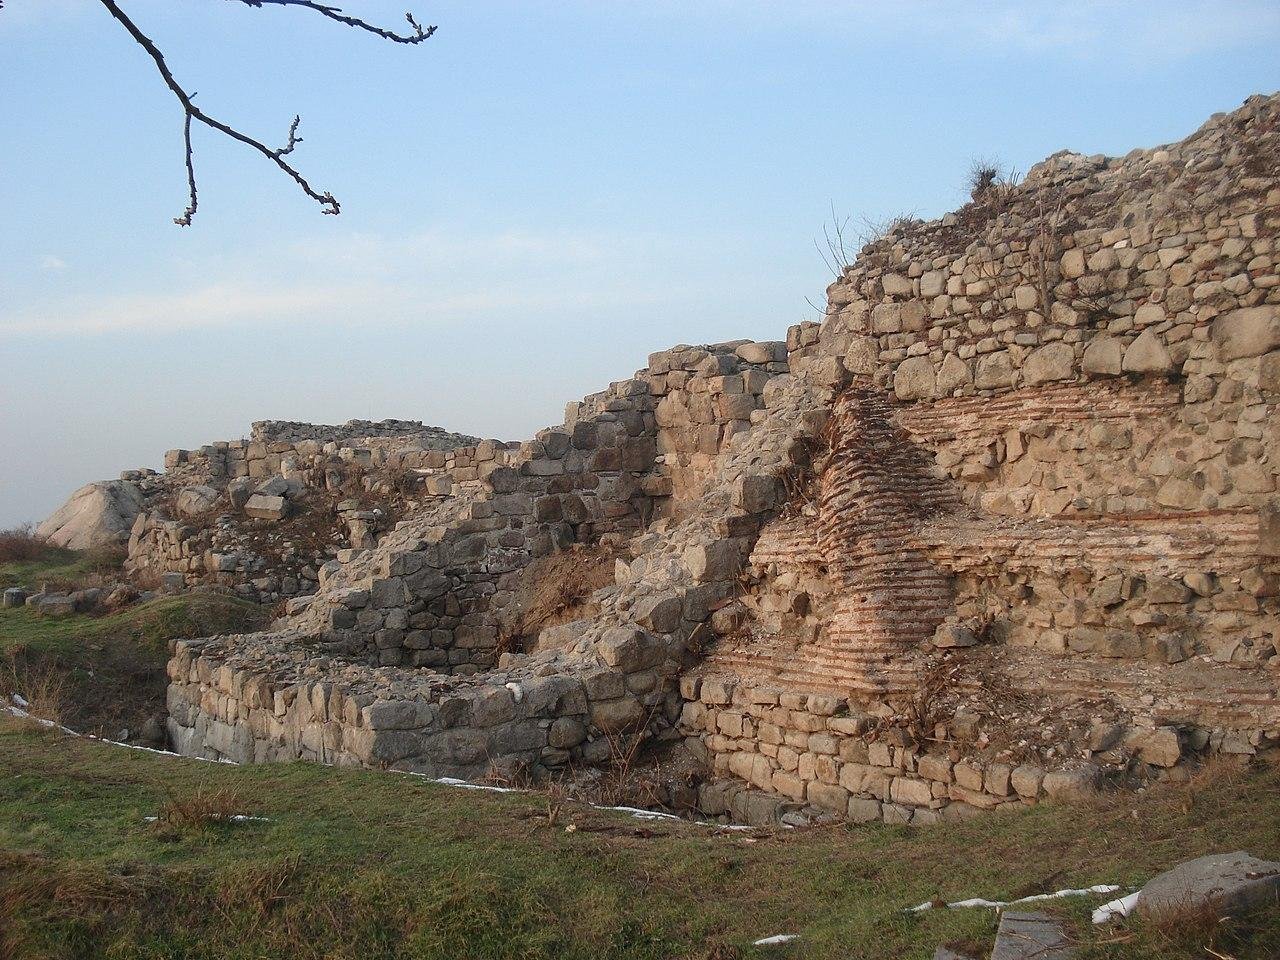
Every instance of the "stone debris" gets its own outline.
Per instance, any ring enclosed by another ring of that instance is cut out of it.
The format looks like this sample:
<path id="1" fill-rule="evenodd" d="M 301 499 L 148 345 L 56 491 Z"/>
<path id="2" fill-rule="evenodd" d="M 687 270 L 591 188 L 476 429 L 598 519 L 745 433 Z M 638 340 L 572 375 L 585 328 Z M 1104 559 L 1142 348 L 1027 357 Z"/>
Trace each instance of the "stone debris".
<path id="1" fill-rule="evenodd" d="M 1074 953 L 1065 932 L 1060 923 L 1044 913 L 1006 911 L 1002 913 L 995 944 L 989 960 L 1068 960 Z"/>

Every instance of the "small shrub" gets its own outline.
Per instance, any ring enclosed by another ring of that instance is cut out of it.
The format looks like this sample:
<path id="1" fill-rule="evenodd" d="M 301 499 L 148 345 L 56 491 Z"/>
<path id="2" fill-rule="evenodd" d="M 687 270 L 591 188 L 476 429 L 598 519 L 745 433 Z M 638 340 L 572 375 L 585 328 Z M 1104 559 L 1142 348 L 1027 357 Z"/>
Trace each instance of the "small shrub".
<path id="1" fill-rule="evenodd" d="M 43 559 L 54 549 L 46 540 L 37 536 L 31 523 L 0 531 L 0 563 L 13 563 L 28 562 Z"/>
<path id="2" fill-rule="evenodd" d="M 966 183 L 971 199 L 975 202 L 982 202 L 1002 179 L 1002 171 L 999 165 L 990 159 L 975 159 L 971 161 Z"/>

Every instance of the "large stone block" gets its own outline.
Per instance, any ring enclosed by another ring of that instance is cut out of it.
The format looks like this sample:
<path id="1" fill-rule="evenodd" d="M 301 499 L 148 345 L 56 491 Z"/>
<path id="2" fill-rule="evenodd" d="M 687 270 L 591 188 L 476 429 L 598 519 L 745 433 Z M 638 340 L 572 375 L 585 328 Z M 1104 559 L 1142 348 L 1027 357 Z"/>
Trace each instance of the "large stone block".
<path id="1" fill-rule="evenodd" d="M 288 513 L 289 507 L 288 502 L 283 496 L 269 496 L 255 493 L 246 500 L 243 510 L 249 516 L 255 518 L 275 521 L 282 520 Z"/>
<path id="2" fill-rule="evenodd" d="M 734 537 L 688 546 L 683 553 L 683 561 L 695 581 L 701 583 L 720 580 L 727 580 L 736 576 L 742 564 L 742 546 L 739 540 Z"/>
<path id="3" fill-rule="evenodd" d="M 1073 348 L 1068 344 L 1061 342 L 1054 342 L 1046 345 L 1032 352 L 1023 364 L 1023 378 L 1027 386 L 1075 378 L 1075 356 Z"/>
<path id="4" fill-rule="evenodd" d="M 1170 354 L 1160 337 L 1150 330 L 1145 330 L 1126 349 L 1122 363 L 1122 372 L 1144 374 L 1165 374 L 1172 370 L 1173 362 Z"/>
<path id="5" fill-rule="evenodd" d="M 927 357 L 920 356 L 908 358 L 900 363 L 895 371 L 893 383 L 895 395 L 901 400 L 908 401 L 934 398 L 936 389 L 936 377 L 933 365 Z"/>
<path id="6" fill-rule="evenodd" d="M 1119 339 L 1107 336 L 1098 336 L 1090 341 L 1083 354 L 1082 365 L 1084 372 L 1092 376 L 1117 376 L 1121 374 L 1124 352 L 1123 345 Z"/>
<path id="7" fill-rule="evenodd" d="M 1215 319 L 1212 329 L 1212 338 L 1217 346 L 1219 358 L 1226 361 L 1259 356 L 1280 347 L 1280 305 L 1263 305 L 1232 310 Z"/>
<path id="8" fill-rule="evenodd" d="M 631 627 L 619 626 L 608 629 L 598 643 L 597 648 L 600 656 L 607 665 L 625 674 L 647 669 L 662 661 L 664 650 L 662 643 L 646 631 Z"/>
<path id="9" fill-rule="evenodd" d="M 1138 912 L 1157 915 L 1167 911 L 1205 906 L 1220 911 L 1222 915 L 1237 916 L 1252 909 L 1275 904 L 1280 894 L 1280 863 L 1261 860 L 1242 851 L 1233 853 L 1209 855 L 1185 862 L 1149 881 L 1139 893 L 1136 905 Z"/>
<path id="10" fill-rule="evenodd" d="M 1008 350 L 1003 350 L 981 356 L 978 360 L 976 367 L 975 386 L 980 389 L 998 389 L 1011 386 L 1014 380 L 1015 373 L 1011 357 Z"/>

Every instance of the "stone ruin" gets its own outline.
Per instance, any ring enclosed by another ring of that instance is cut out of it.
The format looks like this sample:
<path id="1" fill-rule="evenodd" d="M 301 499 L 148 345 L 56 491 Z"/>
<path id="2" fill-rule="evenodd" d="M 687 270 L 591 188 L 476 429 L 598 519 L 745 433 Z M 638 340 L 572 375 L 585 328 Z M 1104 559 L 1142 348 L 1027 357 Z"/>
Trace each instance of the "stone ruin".
<path id="1" fill-rule="evenodd" d="M 903 221 L 867 247 L 830 287 L 823 320 L 798 324 L 784 342 L 679 346 L 651 356 L 647 368 L 568 408 L 564 422 L 517 446 L 433 433 L 419 425 L 256 425 L 252 441 L 170 453 L 163 476 L 135 478 L 146 499 L 129 536 L 131 568 L 218 582 L 286 605 L 271 633 L 176 642 L 169 666 L 169 736 L 183 754 L 248 762 L 299 759 L 463 777 L 547 777 L 610 761 L 624 735 L 681 743 L 707 770 L 695 801 L 700 814 L 760 823 L 821 814 L 923 824 L 1154 777 L 1177 779 L 1207 755 L 1249 756 L 1280 743 L 1280 442 L 1280 97 L 1255 97 L 1178 143 L 1113 158 L 1060 153 L 935 222 Z M 577 550 L 605 565 L 604 586 L 556 621 L 527 630 L 520 613 L 557 558 Z M 268 548 L 261 537 L 303 517 L 308 496 L 327 520 L 324 545 L 299 533 Z M 227 548 L 253 532 L 259 547 Z"/>

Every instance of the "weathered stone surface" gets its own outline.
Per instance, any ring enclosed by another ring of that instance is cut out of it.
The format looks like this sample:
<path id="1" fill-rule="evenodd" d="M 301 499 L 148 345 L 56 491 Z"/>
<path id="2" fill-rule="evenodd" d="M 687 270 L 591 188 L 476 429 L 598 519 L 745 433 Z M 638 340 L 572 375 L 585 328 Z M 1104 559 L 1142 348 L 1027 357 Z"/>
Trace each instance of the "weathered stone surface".
<path id="1" fill-rule="evenodd" d="M 1122 364 L 1122 372 L 1144 374 L 1167 374 L 1174 366 L 1168 350 L 1160 338 L 1150 330 L 1146 330 L 1131 343 L 1125 352 Z"/>
<path id="2" fill-rule="evenodd" d="M 643 630 L 622 626 L 608 629 L 597 643 L 601 658 L 610 666 L 624 673 L 631 673 L 649 668 L 661 660 L 663 649 L 661 643 L 655 638 Z"/>
<path id="3" fill-rule="evenodd" d="M 912 357 L 903 361 L 894 373 L 894 391 L 899 400 L 911 400 L 930 399 L 935 395 L 936 381 L 933 365 L 927 357 Z"/>
<path id="4" fill-rule="evenodd" d="M 289 508 L 288 502 L 283 496 L 270 496 L 254 493 L 246 502 L 243 509 L 245 514 L 256 519 L 275 520 L 280 520 L 287 516 Z"/>
<path id="5" fill-rule="evenodd" d="M 1220 358 L 1227 361 L 1263 355 L 1280 347 L 1280 305 L 1264 305 L 1231 310 L 1221 315 L 1213 322 L 1212 333 Z"/>
<path id="6" fill-rule="evenodd" d="M 1240 850 L 1234 853 L 1214 854 L 1185 862 L 1149 881 L 1139 893 L 1136 908 L 1140 913 L 1153 914 L 1188 906 L 1212 905 L 1224 915 L 1236 915 L 1266 905 L 1274 905 L 1280 898 L 1280 862 L 1264 861 Z"/>
<path id="7" fill-rule="evenodd" d="M 1064 343 L 1058 342 L 1046 345 L 1032 352 L 1025 361 L 1022 369 L 1024 382 L 1028 385 L 1035 385 L 1054 381 L 1072 379 L 1075 375 L 1075 353 L 1071 346 Z"/>
<path id="8" fill-rule="evenodd" d="M 1014 368 L 1008 351 L 1004 350 L 985 355 L 978 359 L 974 383 L 978 389 L 996 389 L 1010 386 L 1013 382 L 1015 374 Z"/>
<path id="9" fill-rule="evenodd" d="M 102 545 L 118 545 L 126 540 L 143 504 L 141 492 L 134 483 L 126 481 L 104 481 L 89 484 L 77 490 L 64 505 L 37 527 L 36 534 L 55 545 L 77 550 L 83 550 Z"/>
<path id="10" fill-rule="evenodd" d="M 950 618 L 939 625 L 933 636 L 933 644 L 940 648 L 958 648 L 974 646 L 978 643 L 978 639 L 970 627 L 954 618 Z"/>
<path id="11" fill-rule="evenodd" d="M 179 513 L 188 518 L 198 517 L 214 508 L 218 501 L 220 496 L 219 492 L 211 486 L 205 485 L 198 485 L 181 489 L 176 501 L 176 507 Z"/>
<path id="12" fill-rule="evenodd" d="M 1058 921 L 1043 913 L 1005 910 L 1001 916 L 991 960 L 1069 960 L 1073 953 L 1065 931 Z"/>
<path id="13" fill-rule="evenodd" d="M 1092 376 L 1119 376 L 1122 372 L 1124 350 L 1122 342 L 1114 337 L 1100 336 L 1092 339 L 1085 348 L 1082 360 L 1082 370 Z"/>
<path id="14" fill-rule="evenodd" d="M 684 562 L 695 582 L 705 582 L 730 579 L 736 575 L 742 563 L 741 544 L 735 539 L 726 539 L 688 546 L 683 555 Z"/>

